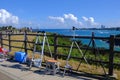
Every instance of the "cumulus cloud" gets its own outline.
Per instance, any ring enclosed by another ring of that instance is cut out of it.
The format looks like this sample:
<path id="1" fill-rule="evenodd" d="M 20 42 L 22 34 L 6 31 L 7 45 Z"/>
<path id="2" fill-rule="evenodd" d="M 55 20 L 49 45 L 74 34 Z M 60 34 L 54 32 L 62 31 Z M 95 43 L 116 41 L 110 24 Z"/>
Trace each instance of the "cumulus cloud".
<path id="1" fill-rule="evenodd" d="M 73 21 L 77 22 L 78 18 L 73 15 L 74 14 L 64 14 L 64 18 L 67 19 L 73 20 Z"/>
<path id="2" fill-rule="evenodd" d="M 82 22 L 78 21 L 78 18 L 72 14 L 64 14 L 63 16 L 59 17 L 50 16 L 47 18 L 58 21 L 64 23 L 62 24 L 58 24 L 61 26 L 65 26 L 63 27 L 70 26 L 68 27 L 75 26 L 80 27 L 82 24 Z"/>
<path id="3" fill-rule="evenodd" d="M 90 28 L 90 27 L 97 27 L 100 26 L 100 24 L 96 22 L 95 21 L 94 17 L 85 17 L 85 16 L 82 16 L 81 22 L 80 19 L 76 16 L 74 14 L 71 14 L 69 13 L 69 14 L 63 14 L 63 16 L 60 17 L 49 16 L 49 19 L 51 19 L 51 20 L 55 20 L 55 22 L 53 23 L 55 25 L 56 24 L 56 26 L 62 26 L 66 28 L 70 28 L 71 26 L 75 26 L 80 28 L 87 28 L 88 27 Z M 59 22 L 61 22 L 60 24 Z M 58 22 L 58 23 L 55 23 Z M 63 23 L 61 24 L 61 23 Z"/>
<path id="4" fill-rule="evenodd" d="M 73 24 L 78 26 L 82 26 L 82 22 L 78 21 L 78 18 L 73 14 L 64 14 L 64 19 L 66 19 L 66 21 L 70 22 L 70 19 L 72 24 L 73 22 Z"/>
<path id="5" fill-rule="evenodd" d="M 88 21 L 88 18 L 84 16 L 82 17 L 84 21 Z"/>
<path id="6" fill-rule="evenodd" d="M 64 23 L 64 18 L 60 17 L 57 17 L 49 16 L 49 19 L 56 20 L 60 22 Z"/>
<path id="7" fill-rule="evenodd" d="M 96 23 L 93 17 L 90 17 L 88 18 L 84 16 L 81 18 L 90 26 L 96 26 L 100 24 L 98 23 Z"/>
<path id="8" fill-rule="evenodd" d="M 6 10 L 4 9 L 0 9 L 0 24 L 5 25 L 9 25 L 18 24 L 19 17 L 18 19 L 18 17 L 13 15 Z"/>

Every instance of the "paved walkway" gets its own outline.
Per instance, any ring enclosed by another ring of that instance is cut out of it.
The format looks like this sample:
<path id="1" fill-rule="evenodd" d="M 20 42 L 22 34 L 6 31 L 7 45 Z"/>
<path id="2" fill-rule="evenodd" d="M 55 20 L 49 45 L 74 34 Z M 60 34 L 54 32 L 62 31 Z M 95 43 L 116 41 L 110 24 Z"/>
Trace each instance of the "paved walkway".
<path id="1" fill-rule="evenodd" d="M 27 69 L 29 68 L 25 65 L 17 63 L 18 62 L 2 61 L 4 62 L 0 62 L 0 80 L 98 80 L 98 79 L 82 76 L 77 76 L 71 75 L 73 76 L 68 76 L 62 77 L 62 72 L 58 74 L 54 75 L 50 75 L 44 74 L 44 69 L 40 71 L 38 68 L 34 68 L 34 67 L 30 70 Z M 2 74 L 2 79 L 1 77 Z"/>
<path id="2" fill-rule="evenodd" d="M 0 80 L 12 80 L 14 79 L 8 76 L 2 72 L 0 72 Z"/>

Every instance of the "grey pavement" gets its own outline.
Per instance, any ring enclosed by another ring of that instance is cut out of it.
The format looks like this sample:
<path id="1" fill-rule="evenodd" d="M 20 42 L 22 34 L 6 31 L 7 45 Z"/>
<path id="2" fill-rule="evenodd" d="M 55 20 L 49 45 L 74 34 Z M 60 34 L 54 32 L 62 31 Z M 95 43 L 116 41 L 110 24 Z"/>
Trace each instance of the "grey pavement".
<path id="1" fill-rule="evenodd" d="M 41 69 L 33 67 L 31 70 L 28 70 L 28 67 L 24 64 L 20 64 L 17 62 L 3 61 L 4 62 L 0 62 L 0 74 L 4 76 L 4 77 L 1 78 L 0 76 L 0 80 L 99 80 L 97 79 L 92 78 L 88 77 L 90 78 L 83 76 L 71 76 L 65 75 L 63 78 L 62 73 L 63 72 L 53 75 L 49 75 L 45 74 L 44 69 L 44 68 L 40 70 Z"/>
<path id="2" fill-rule="evenodd" d="M 5 74 L 6 73 L 0 72 L 0 80 L 12 80 L 14 79 L 10 77 Z"/>

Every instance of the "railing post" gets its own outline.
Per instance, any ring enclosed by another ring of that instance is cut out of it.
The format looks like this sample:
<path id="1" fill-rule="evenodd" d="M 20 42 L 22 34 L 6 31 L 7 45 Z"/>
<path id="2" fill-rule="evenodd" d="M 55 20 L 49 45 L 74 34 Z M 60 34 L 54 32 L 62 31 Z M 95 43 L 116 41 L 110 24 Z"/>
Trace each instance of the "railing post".
<path id="1" fill-rule="evenodd" d="M 110 41 L 109 48 L 109 52 L 110 50 L 109 57 L 109 72 L 108 72 L 111 77 L 113 74 L 114 64 L 113 66 L 114 53 L 114 42 L 115 44 L 114 40 L 114 36 L 112 35 L 110 35 L 110 39 L 109 43 Z"/>
<path id="2" fill-rule="evenodd" d="M 94 36 L 94 32 L 92 32 L 92 49 L 93 53 L 95 56 L 96 59 L 95 47 Z"/>
<path id="3" fill-rule="evenodd" d="M 27 31 L 25 29 L 24 36 L 24 50 L 27 55 Z"/>
<path id="4" fill-rule="evenodd" d="M 54 34 L 54 59 L 57 60 L 57 34 Z"/>
<path id="5" fill-rule="evenodd" d="M 8 36 L 9 46 L 9 51 L 11 51 L 11 34 L 9 32 Z"/>
<path id="6" fill-rule="evenodd" d="M 1 31 L 0 35 L 0 39 L 1 47 L 3 47 L 3 37 L 2 39 L 3 35 Z"/>

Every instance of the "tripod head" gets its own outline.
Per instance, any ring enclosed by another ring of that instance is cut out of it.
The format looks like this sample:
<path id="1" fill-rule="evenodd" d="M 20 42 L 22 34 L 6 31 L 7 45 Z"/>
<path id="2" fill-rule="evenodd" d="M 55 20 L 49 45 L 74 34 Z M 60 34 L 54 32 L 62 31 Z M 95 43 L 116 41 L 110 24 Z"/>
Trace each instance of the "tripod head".
<path id="1" fill-rule="evenodd" d="M 73 26 L 72 29 L 73 30 L 77 30 L 77 28 Z"/>
<path id="2" fill-rule="evenodd" d="M 76 36 L 75 32 L 77 29 L 77 28 L 73 26 L 72 28 L 73 32 L 73 40 L 75 40 L 75 34 Z"/>

